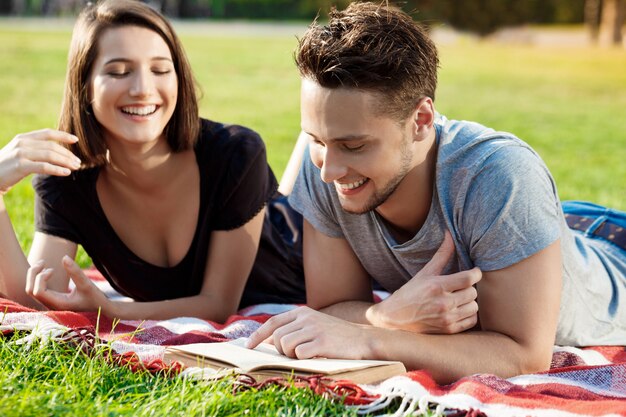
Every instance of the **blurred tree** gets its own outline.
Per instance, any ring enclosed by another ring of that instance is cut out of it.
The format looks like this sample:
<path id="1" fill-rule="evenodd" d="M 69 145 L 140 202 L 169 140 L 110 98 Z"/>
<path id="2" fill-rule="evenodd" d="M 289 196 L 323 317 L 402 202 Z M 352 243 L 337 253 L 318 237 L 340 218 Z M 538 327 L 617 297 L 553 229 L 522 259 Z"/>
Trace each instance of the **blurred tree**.
<path id="1" fill-rule="evenodd" d="M 316 16 L 324 17 L 333 6 L 337 7 L 338 9 L 342 9 L 346 7 L 352 1 L 348 0 L 337 0 L 333 1 L 329 0 L 301 0 L 299 3 L 299 12 L 304 16 L 312 18 Z"/>
<path id="2" fill-rule="evenodd" d="M 626 11 L 626 2 L 623 0 L 603 0 L 600 23 L 600 32 L 599 36 L 603 38 L 604 43 L 616 45 L 622 45 L 623 40 L 622 33 Z"/>
<path id="3" fill-rule="evenodd" d="M 225 16 L 226 6 L 227 0 L 212 0 L 210 1 L 211 5 L 211 15 L 215 17 L 222 18 Z"/>
<path id="4" fill-rule="evenodd" d="M 194 0 L 178 0 L 178 16 L 183 17 L 193 17 L 194 13 L 193 7 L 194 5 Z"/>
<path id="5" fill-rule="evenodd" d="M 602 0 L 586 0 L 584 8 L 585 23 L 589 29 L 591 39 L 594 44 L 598 42 L 601 17 Z"/>
<path id="6" fill-rule="evenodd" d="M 446 23 L 457 29 L 473 32 L 483 36 L 488 35 L 503 27 L 531 23 L 570 23 L 583 21 L 584 0 L 466 0 L 415 0 L 397 3 L 419 20 L 429 23 L 437 21 Z"/>
<path id="7" fill-rule="evenodd" d="M 450 6 L 448 10 L 448 21 L 453 27 L 474 32 L 481 36 L 485 36 L 494 32 L 501 27 L 518 25 L 529 21 L 529 5 L 532 1 L 513 1 L 491 0 L 475 0 L 473 1 L 449 1 Z"/>

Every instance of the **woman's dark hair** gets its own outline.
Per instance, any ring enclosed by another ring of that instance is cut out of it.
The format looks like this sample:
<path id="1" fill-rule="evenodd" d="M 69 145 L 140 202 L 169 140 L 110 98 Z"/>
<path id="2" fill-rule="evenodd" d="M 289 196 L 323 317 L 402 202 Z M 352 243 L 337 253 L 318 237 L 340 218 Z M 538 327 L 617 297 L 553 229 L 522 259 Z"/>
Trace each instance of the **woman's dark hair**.
<path id="1" fill-rule="evenodd" d="M 192 148 L 198 137 L 200 126 L 196 85 L 191 68 L 181 43 L 169 22 L 159 13 L 144 3 L 134 0 L 105 0 L 99 3 L 87 6 L 80 14 L 74 28 L 69 52 L 64 94 L 59 122 L 59 129 L 76 135 L 79 139 L 78 143 L 70 146 L 70 150 L 82 160 L 84 167 L 98 166 L 106 163 L 107 148 L 103 135 L 103 130 L 91 110 L 89 94 L 91 71 L 98 54 L 98 40 L 105 30 L 126 26 L 137 26 L 149 29 L 160 35 L 169 47 L 178 81 L 178 96 L 174 113 L 165 128 L 165 134 L 172 151 L 176 152 Z"/>

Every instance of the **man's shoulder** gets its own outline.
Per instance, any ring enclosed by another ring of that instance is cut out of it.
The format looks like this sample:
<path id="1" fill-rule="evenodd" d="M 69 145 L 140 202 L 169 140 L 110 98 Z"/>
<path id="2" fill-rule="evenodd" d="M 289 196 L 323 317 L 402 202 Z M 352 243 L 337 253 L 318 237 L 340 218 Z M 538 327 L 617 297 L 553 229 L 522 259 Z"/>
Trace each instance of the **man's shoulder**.
<path id="1" fill-rule="evenodd" d="M 466 148 L 472 148 L 476 146 L 495 144 L 499 146 L 506 143 L 523 144 L 524 142 L 513 134 L 505 131 L 498 131 L 494 129 L 473 121 L 461 120 L 450 120 L 440 115 L 435 123 L 440 151 L 444 151 L 449 153 L 454 150 Z"/>
<path id="2" fill-rule="evenodd" d="M 464 142 L 470 141 L 482 135 L 495 132 L 496 131 L 477 122 L 465 120 L 459 120 L 449 119 L 442 115 L 438 114 L 435 123 L 440 143 L 445 145 L 461 141 Z"/>
<path id="3" fill-rule="evenodd" d="M 455 171 L 462 169 L 467 172 L 473 167 L 481 168 L 488 159 L 500 159 L 505 160 L 515 154 L 527 155 L 533 158 L 538 156 L 531 147 L 522 140 L 511 133 L 492 129 L 475 122 L 460 120 L 449 120 L 442 116 L 438 120 L 436 125 L 437 133 L 438 153 L 437 164 L 439 173 Z"/>

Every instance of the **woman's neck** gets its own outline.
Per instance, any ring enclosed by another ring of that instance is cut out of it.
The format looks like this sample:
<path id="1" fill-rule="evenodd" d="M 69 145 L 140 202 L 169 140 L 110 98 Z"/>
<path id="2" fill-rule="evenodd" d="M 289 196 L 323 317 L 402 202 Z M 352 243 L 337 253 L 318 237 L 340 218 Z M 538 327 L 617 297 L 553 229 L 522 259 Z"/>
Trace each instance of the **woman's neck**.
<path id="1" fill-rule="evenodd" d="M 189 153 L 194 151 L 174 153 L 164 139 L 151 144 L 140 144 L 133 146 L 115 144 L 109 145 L 108 163 L 103 169 L 107 178 L 111 183 L 122 184 L 126 187 L 131 187 L 135 192 L 144 193 L 151 193 L 158 189 L 162 189 L 166 184 L 170 184 L 177 175 L 189 161 Z"/>

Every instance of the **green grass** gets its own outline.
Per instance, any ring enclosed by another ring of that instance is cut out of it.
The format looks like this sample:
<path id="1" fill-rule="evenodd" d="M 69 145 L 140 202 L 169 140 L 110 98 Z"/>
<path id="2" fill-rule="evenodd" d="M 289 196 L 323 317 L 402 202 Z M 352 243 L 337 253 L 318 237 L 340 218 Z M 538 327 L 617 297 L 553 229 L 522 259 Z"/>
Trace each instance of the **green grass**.
<path id="1" fill-rule="evenodd" d="M 496 129 L 513 132 L 533 146 L 545 160 L 556 179 L 561 198 L 587 200 L 624 210 L 626 205 L 626 131 L 623 127 L 626 102 L 626 54 L 620 49 L 568 48 L 538 48 L 462 41 L 456 44 L 442 46 L 440 80 L 436 104 L 438 110 L 449 118 L 474 120 Z M 296 43 L 295 36 L 260 37 L 193 34 L 186 31 L 182 38 L 202 91 L 201 115 L 215 120 L 246 125 L 258 131 L 267 143 L 269 161 L 278 177 L 282 174 L 299 129 L 299 79 L 293 63 L 292 53 Z M 45 127 L 55 127 L 63 88 L 66 55 L 70 36 L 69 28 L 52 31 L 21 31 L 10 27 L 0 31 L 0 146 L 19 133 Z M 24 249 L 29 247 L 32 234 L 32 192 L 27 179 L 8 194 L 6 203 Z M 81 255 L 83 265 L 87 258 Z"/>
<path id="2" fill-rule="evenodd" d="M 337 401 L 326 400 L 305 389 L 271 387 L 261 390 L 254 389 L 240 390 L 235 395 L 233 382 L 229 380 L 211 383 L 174 377 L 154 376 L 146 372 L 133 372 L 127 367 L 113 366 L 106 360 L 108 348 L 104 346 L 96 349 L 89 357 L 71 345 L 59 343 L 51 343 L 42 347 L 35 344 L 33 349 L 28 350 L 12 342 L 25 335 L 16 333 L 12 337 L 0 338 L 0 412 L 3 417 L 74 416 L 219 416 L 331 416 L 356 415 L 355 410 L 348 410 Z"/>
<path id="3" fill-rule="evenodd" d="M 500 130 L 511 131 L 532 145 L 542 156 L 555 176 L 561 198 L 587 200 L 626 210 L 626 133 L 624 118 L 626 105 L 626 55 L 623 50 L 580 48 L 537 48 L 465 42 L 441 47 L 442 66 L 436 104 L 439 111 L 451 118 L 475 120 Z M 346 410 L 300 390 L 248 392 L 233 397 L 229 385 L 209 385 L 132 373 L 125 369 L 113 368 L 99 359 L 89 360 L 59 345 L 51 345 L 41 351 L 25 352 L 0 339 L 0 414 L 21 416 L 40 415 L 344 415 Z M 291 59 L 296 42 L 294 36 L 259 37 L 202 35 L 186 32 L 182 38 L 204 94 L 201 104 L 201 115 L 215 120 L 246 125 L 260 132 L 267 144 L 269 161 L 279 178 L 299 130 L 299 79 Z M 62 92 L 70 29 L 21 31 L 2 26 L 0 34 L 0 146 L 20 132 L 55 126 Z M 32 191 L 28 178 L 13 189 L 5 200 L 22 245 L 27 250 L 33 233 Z M 89 261 L 83 253 L 80 259 L 83 265 Z"/>

